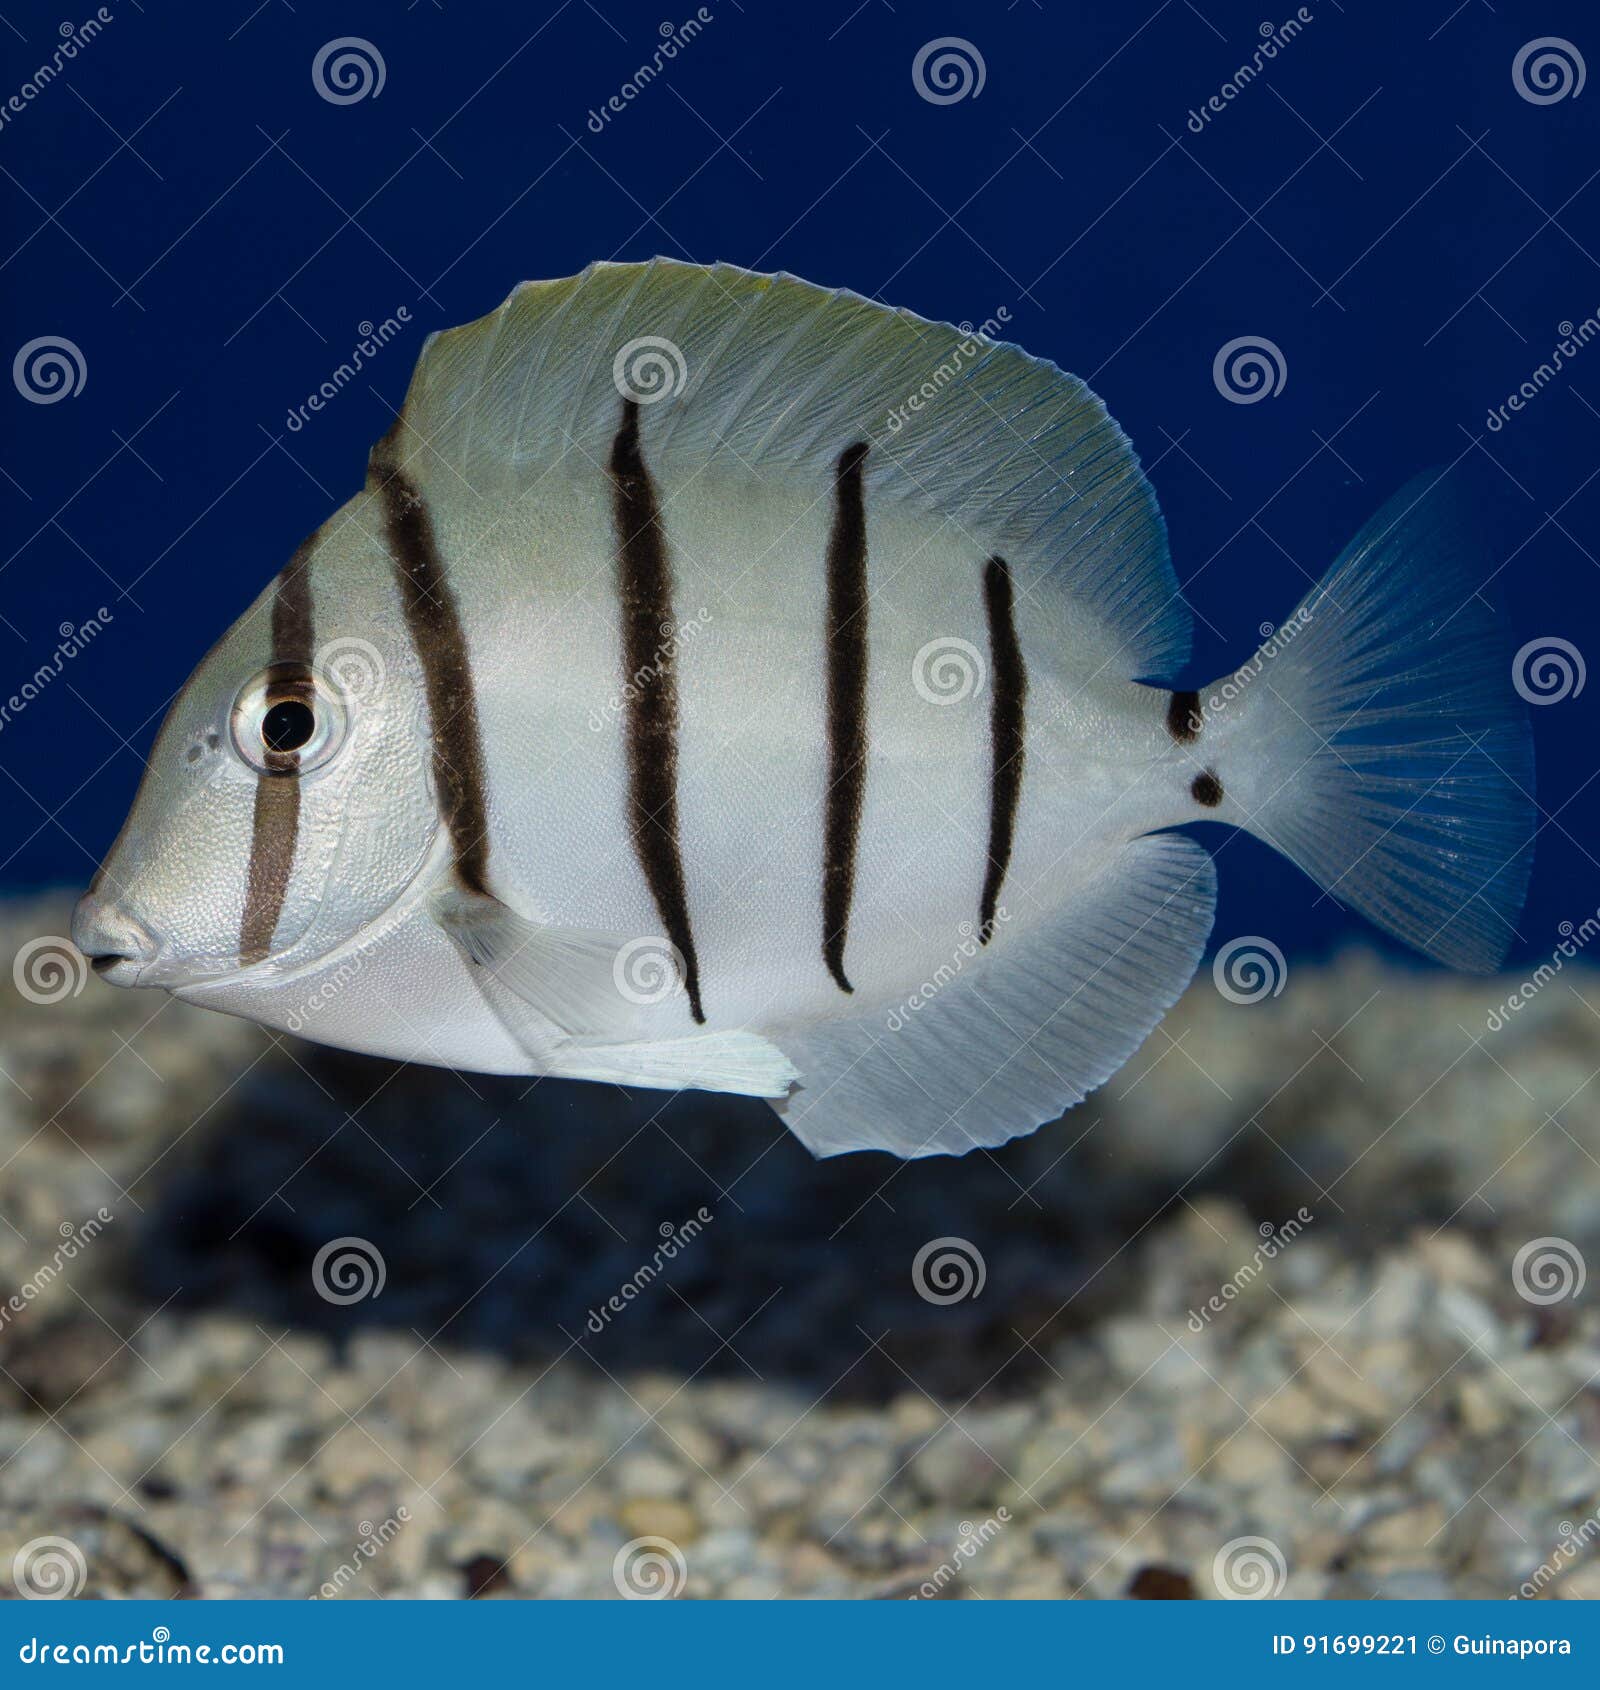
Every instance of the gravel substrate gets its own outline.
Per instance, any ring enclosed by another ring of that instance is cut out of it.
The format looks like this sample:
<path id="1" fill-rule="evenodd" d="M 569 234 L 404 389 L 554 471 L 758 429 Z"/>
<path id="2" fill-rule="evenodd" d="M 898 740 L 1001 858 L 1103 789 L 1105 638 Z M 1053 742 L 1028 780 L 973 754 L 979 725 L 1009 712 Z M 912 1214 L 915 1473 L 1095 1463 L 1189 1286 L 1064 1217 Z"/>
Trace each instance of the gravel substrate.
<path id="1" fill-rule="evenodd" d="M 760 1104 L 435 1073 L 339 1055 L 148 995 L 66 976 L 59 1002 L 33 1002 L 0 976 L 0 1272 L 0 1359 L 0 1585 L 119 1595 L 725 1596 L 1600 1596 L 1600 1234 L 1600 976 L 1568 966 L 1491 1032 L 1512 982 L 1406 972 L 1353 953 L 1327 967 L 1294 966 L 1277 997 L 1231 1002 L 1207 971 L 1125 1072 L 1084 1107 L 1003 1153 L 904 1165 L 871 1155 L 814 1164 Z M 62 902 L 0 909 L 0 951 L 8 963 L 32 935 L 64 931 Z M 37 951 L 18 966 L 40 992 Z"/>

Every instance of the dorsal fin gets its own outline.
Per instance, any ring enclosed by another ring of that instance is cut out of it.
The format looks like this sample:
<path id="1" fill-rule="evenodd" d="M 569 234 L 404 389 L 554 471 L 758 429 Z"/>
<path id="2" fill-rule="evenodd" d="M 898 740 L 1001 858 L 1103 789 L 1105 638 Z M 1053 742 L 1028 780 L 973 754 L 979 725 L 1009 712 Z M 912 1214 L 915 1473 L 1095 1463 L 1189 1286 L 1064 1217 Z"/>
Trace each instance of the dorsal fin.
<path id="1" fill-rule="evenodd" d="M 496 311 L 466 326 L 430 336 L 419 361 L 395 442 L 413 475 L 451 497 L 510 498 L 566 453 L 602 466 L 617 425 L 620 370 L 645 403 L 645 446 L 657 462 L 718 457 L 761 477 L 825 477 L 843 445 L 866 439 L 868 500 L 896 500 L 971 537 L 975 555 L 1004 555 L 1022 592 L 1067 599 L 1074 614 L 1097 620 L 1119 653 L 1115 667 L 1127 678 L 1167 678 L 1188 656 L 1192 621 L 1174 578 L 1155 496 L 1126 437 L 1083 381 L 1010 345 L 991 342 L 846 292 L 722 265 L 706 268 L 658 258 L 646 264 L 595 264 L 571 279 L 523 284 Z"/>

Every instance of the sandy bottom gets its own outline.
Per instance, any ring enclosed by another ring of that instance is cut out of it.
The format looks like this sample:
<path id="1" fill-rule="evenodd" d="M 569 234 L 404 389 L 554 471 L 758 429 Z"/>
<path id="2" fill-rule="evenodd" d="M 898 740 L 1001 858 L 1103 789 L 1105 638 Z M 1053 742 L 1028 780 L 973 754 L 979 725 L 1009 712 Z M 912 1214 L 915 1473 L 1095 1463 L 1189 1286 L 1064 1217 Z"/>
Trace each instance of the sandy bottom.
<path id="1" fill-rule="evenodd" d="M 454 1075 L 349 1057 L 69 972 L 52 988 L 23 942 L 64 928 L 64 903 L 0 910 L 0 1053 L 0 1320 L 0 1578 L 99 1595 L 752 1596 L 1600 1596 L 1600 978 L 1570 965 L 1491 1032 L 1514 981 L 1403 973 L 1362 954 L 1290 969 L 1278 996 L 1231 1002 L 1207 972 L 1119 1078 L 1086 1105 L 1005 1152 L 903 1166 L 874 1155 L 814 1164 L 760 1104 Z"/>

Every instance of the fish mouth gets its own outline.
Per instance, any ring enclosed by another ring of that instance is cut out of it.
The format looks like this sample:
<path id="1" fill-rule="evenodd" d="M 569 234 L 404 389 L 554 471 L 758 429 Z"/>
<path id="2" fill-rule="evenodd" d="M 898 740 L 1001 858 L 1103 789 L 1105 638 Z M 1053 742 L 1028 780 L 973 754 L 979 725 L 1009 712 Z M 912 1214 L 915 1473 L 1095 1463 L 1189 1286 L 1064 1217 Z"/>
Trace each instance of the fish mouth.
<path id="1" fill-rule="evenodd" d="M 119 953 L 84 953 L 94 973 L 109 984 L 121 987 L 132 987 L 137 985 L 145 967 L 144 963 L 137 958 Z"/>
<path id="2" fill-rule="evenodd" d="M 210 1008 L 213 995 L 239 987 L 268 988 L 289 984 L 337 961 L 342 955 L 366 947 L 410 917 L 419 902 L 430 893 L 450 846 L 448 833 L 436 828 L 433 842 L 413 876 L 386 908 L 354 932 L 323 949 L 305 954 L 305 937 L 257 962 L 242 964 L 236 955 L 175 956 L 142 925 L 93 893 L 86 894 L 75 908 L 71 930 L 73 941 L 99 977 L 116 986 L 161 988 L 187 1002 Z"/>
<path id="3" fill-rule="evenodd" d="M 78 900 L 71 919 L 71 940 L 98 976 L 113 985 L 127 987 L 138 984 L 158 954 L 158 944 L 148 929 L 140 922 L 91 890 Z"/>
<path id="4" fill-rule="evenodd" d="M 117 988 L 154 987 L 172 991 L 213 980 L 238 968 L 231 959 L 188 959 L 179 963 L 146 924 L 95 892 L 84 894 L 74 909 L 70 928 L 72 941 L 98 978 Z"/>

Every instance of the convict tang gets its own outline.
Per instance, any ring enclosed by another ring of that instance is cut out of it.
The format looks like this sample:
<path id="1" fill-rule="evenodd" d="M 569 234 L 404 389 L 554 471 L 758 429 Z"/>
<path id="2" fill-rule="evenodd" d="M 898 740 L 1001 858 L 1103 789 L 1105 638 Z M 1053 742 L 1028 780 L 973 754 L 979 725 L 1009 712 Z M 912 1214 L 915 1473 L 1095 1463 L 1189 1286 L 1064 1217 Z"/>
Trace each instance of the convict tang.
<path id="1" fill-rule="evenodd" d="M 358 1051 L 466 1068 L 767 1096 L 812 1151 L 962 1152 L 1032 1131 L 1106 1080 L 1140 1044 L 1194 973 L 1213 918 L 1213 859 L 1178 827 L 1204 818 L 1251 830 L 1338 898 L 1438 960 L 1483 969 L 1501 958 L 1525 892 L 1533 830 L 1530 740 L 1468 534 L 1435 476 L 1414 482 L 1386 505 L 1250 661 L 1211 688 L 1174 690 L 1191 637 L 1154 495 L 1126 438 L 1083 382 L 1018 350 L 798 279 L 656 261 L 523 286 L 486 318 L 428 340 L 400 416 L 371 453 L 365 487 L 311 536 L 200 665 L 169 711 L 131 815 L 75 915 L 73 936 L 101 974 Z"/>

